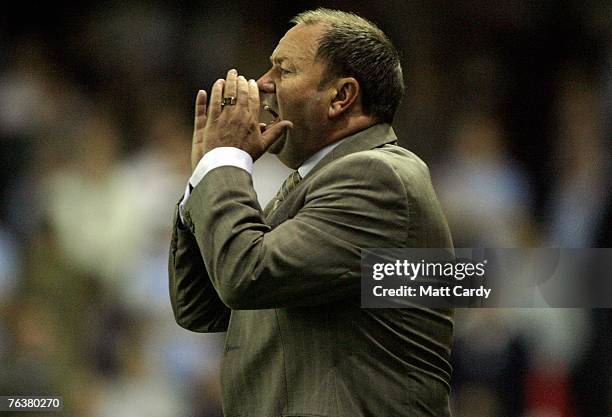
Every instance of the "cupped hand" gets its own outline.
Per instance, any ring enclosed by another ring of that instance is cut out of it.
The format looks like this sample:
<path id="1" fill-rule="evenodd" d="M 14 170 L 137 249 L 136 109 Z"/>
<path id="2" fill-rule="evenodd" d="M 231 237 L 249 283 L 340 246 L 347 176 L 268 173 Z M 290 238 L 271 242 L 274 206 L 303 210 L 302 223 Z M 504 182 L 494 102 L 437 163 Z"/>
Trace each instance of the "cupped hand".
<path id="1" fill-rule="evenodd" d="M 285 130 L 293 126 L 292 122 L 284 119 L 263 128 L 259 122 L 260 103 L 258 86 L 255 80 L 247 80 L 233 69 L 227 72 L 227 78 L 217 80 L 213 85 L 209 105 L 206 105 L 206 91 L 199 90 L 196 100 L 193 143 L 192 148 L 192 170 L 206 152 L 219 147 L 235 147 L 243 150 L 250 154 L 253 160 L 257 160 L 271 144 L 278 140 Z"/>

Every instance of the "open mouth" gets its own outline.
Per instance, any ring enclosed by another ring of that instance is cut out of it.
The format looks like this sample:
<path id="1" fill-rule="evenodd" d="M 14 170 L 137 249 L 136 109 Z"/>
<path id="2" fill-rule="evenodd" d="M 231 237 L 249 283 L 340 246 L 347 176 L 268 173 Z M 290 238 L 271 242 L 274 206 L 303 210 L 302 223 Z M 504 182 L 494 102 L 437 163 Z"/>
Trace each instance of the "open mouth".
<path id="1" fill-rule="evenodd" d="M 268 126 L 272 125 L 276 123 L 281 119 L 279 114 L 271 106 L 267 104 L 263 104 L 263 108 L 266 112 L 260 113 L 260 122 L 264 123 L 267 127 Z"/>
<path id="2" fill-rule="evenodd" d="M 265 104 L 263 108 L 267 111 L 272 115 L 274 119 L 278 119 L 279 117 L 278 113 L 269 106 L 270 105 Z"/>

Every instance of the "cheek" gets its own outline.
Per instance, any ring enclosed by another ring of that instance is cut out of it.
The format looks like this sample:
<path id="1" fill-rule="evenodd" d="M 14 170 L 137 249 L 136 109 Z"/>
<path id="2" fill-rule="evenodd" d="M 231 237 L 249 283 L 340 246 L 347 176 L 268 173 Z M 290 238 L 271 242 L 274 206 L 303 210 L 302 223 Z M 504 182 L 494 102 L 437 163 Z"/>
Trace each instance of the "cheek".
<path id="1" fill-rule="evenodd" d="M 306 104 L 307 100 L 302 96 L 299 93 L 297 94 L 290 92 L 285 92 L 281 91 L 277 94 L 279 109 L 283 116 L 289 118 L 293 117 L 294 119 L 298 117 L 304 111 Z"/>
<path id="2" fill-rule="evenodd" d="M 279 107 L 284 117 L 295 122 L 299 120 L 306 122 L 318 122 L 327 116 L 327 110 L 325 105 L 325 101 L 320 93 L 315 89 L 308 85 L 295 85 L 289 86 L 287 85 L 282 88 L 277 88 L 277 98 Z"/>
<path id="3" fill-rule="evenodd" d="M 312 97 L 309 98 L 307 103 L 308 109 L 308 116 L 313 122 L 318 123 L 327 118 L 327 106 L 325 101 L 321 94 L 314 93 Z"/>

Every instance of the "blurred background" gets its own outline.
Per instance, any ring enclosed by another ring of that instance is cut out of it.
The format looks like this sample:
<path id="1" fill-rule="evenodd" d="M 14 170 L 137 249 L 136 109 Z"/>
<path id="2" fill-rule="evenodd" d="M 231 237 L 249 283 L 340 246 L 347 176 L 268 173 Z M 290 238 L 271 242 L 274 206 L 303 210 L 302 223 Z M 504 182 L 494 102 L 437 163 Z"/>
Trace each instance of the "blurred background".
<path id="1" fill-rule="evenodd" d="M 190 175 L 189 160 L 193 103 L 198 88 L 207 89 L 232 66 L 248 77 L 256 78 L 267 70 L 269 56 L 295 13 L 321 5 L 355 12 L 379 24 L 402 52 L 408 93 L 396 117 L 395 128 L 401 144 L 426 160 L 458 246 L 522 247 L 527 246 L 612 247 L 612 183 L 610 173 L 612 125 L 612 3 L 608 1 L 547 0 L 537 1 L 463 0 L 292 2 L 202 1 L 172 2 L 135 1 L 59 3 L 48 9 L 27 2 L 14 2 L 0 17 L 0 394 L 63 394 L 66 416 L 221 417 L 218 372 L 223 335 L 200 335 L 183 330 L 174 323 L 168 298 L 166 266 L 172 213 Z M 452 403 L 455 417 L 612 417 L 612 313 L 608 310 L 549 309 L 461 310 L 457 312 Z M 257 162 L 253 178 L 262 203 L 272 197 L 288 171 L 268 156 Z"/>

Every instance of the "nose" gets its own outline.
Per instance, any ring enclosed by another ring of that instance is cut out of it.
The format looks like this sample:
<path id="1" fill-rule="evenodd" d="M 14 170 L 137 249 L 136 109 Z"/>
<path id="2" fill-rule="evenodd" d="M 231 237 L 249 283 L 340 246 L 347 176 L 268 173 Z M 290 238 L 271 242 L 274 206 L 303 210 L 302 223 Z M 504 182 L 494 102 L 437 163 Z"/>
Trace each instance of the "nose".
<path id="1" fill-rule="evenodd" d="M 272 70 L 270 69 L 269 71 L 264 74 L 257 80 L 257 84 L 260 91 L 261 92 L 265 93 L 274 94 L 275 92 L 275 84 L 271 76 L 271 74 Z"/>

